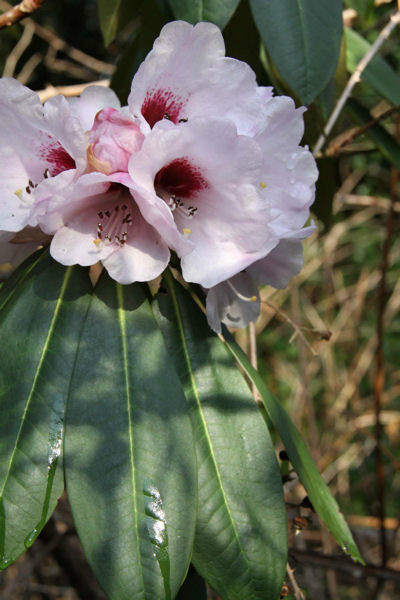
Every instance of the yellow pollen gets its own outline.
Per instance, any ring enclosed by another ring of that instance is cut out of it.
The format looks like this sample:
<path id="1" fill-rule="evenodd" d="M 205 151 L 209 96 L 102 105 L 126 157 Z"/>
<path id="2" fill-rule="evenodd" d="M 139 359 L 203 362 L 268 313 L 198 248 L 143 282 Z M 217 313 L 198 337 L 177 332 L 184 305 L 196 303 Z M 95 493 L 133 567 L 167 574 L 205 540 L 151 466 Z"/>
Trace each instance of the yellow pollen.
<path id="1" fill-rule="evenodd" d="M 257 300 L 257 296 L 253 296 L 250 298 L 251 302 L 256 302 Z"/>
<path id="2" fill-rule="evenodd" d="M 260 181 L 260 185 L 259 183 L 261 189 L 265 189 L 267 187 L 267 183 L 263 181 L 261 183 Z"/>
<path id="3" fill-rule="evenodd" d="M 189 228 L 184 228 L 183 231 L 184 234 L 187 235 L 191 233 L 191 229 Z"/>
<path id="4" fill-rule="evenodd" d="M 21 189 L 17 189 L 14 193 L 17 197 L 21 197 L 22 193 L 22 190 Z"/>
<path id="5" fill-rule="evenodd" d="M 93 242 L 95 245 L 99 245 L 101 243 L 101 239 L 99 238 L 95 239 L 94 238 Z"/>

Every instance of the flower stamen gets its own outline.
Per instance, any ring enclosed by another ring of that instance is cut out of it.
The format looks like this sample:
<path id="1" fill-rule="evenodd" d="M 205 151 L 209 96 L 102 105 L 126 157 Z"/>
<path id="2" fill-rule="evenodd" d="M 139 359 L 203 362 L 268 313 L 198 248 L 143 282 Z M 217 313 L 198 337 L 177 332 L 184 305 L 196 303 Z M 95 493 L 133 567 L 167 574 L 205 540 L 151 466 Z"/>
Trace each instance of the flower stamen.
<path id="1" fill-rule="evenodd" d="M 122 247 L 126 242 L 128 233 L 127 227 L 131 226 L 133 222 L 132 216 L 130 212 L 126 212 L 129 207 L 125 204 L 122 205 L 116 204 L 112 210 L 99 211 L 97 214 L 100 220 L 97 225 L 97 236 L 93 241 L 94 245 L 98 245 L 102 242 L 110 244 L 115 243 Z"/>
<path id="2" fill-rule="evenodd" d="M 256 295 L 250 296 L 252 297 L 246 296 L 244 295 L 239 292 L 229 279 L 226 282 L 231 288 L 238 297 L 242 300 L 248 302 L 255 302 L 257 301 L 257 297 Z"/>

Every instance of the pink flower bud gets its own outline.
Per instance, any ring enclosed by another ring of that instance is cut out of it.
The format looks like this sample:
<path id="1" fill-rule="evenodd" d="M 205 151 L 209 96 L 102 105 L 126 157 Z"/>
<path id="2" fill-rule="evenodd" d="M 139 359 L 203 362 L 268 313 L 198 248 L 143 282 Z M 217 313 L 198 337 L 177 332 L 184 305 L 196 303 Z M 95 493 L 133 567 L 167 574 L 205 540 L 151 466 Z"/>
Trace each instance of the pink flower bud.
<path id="1" fill-rule="evenodd" d="M 138 151 L 141 147 L 144 137 L 140 130 L 139 126 L 128 116 L 113 108 L 106 108 L 97 113 L 89 138 L 89 146 L 87 152 L 89 170 L 99 171 L 106 174 L 118 172 L 127 172 L 129 159 L 131 155 Z"/>

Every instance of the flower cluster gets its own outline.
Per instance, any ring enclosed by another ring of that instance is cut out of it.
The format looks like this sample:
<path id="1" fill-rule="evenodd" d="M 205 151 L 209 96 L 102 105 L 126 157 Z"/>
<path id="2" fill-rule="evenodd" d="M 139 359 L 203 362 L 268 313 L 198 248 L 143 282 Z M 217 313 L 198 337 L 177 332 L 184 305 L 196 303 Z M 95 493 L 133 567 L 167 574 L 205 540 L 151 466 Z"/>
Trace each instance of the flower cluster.
<path id="1" fill-rule="evenodd" d="M 0 222 L 1 262 L 17 262 L 40 244 L 49 243 L 52 257 L 64 265 L 92 265 L 100 261 L 113 279 L 123 284 L 155 279 L 169 264 L 171 249 L 180 258 L 183 278 L 207 289 L 207 314 L 210 325 L 218 332 L 222 322 L 240 327 L 255 319 L 259 311 L 258 284 L 283 287 L 302 266 L 302 241 L 314 228 L 306 226 L 318 171 L 309 150 L 299 145 L 303 132 L 303 108 L 296 109 L 290 97 L 274 97 L 270 88 L 257 87 L 254 73 L 246 63 L 225 57 L 223 38 L 218 28 L 212 24 L 176 22 L 166 25 L 133 80 L 127 107 L 122 107 L 112 90 L 96 86 L 87 88 L 79 98 L 54 97 L 42 105 L 37 94 L 11 79 L 0 79 L 0 167 L 1 179 Z"/>

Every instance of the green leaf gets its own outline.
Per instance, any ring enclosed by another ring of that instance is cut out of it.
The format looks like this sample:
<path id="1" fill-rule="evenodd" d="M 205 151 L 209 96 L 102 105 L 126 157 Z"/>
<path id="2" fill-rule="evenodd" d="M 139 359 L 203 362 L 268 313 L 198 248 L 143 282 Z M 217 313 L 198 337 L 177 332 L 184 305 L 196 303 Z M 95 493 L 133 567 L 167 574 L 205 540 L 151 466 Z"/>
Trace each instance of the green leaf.
<path id="1" fill-rule="evenodd" d="M 103 37 L 105 46 L 108 46 L 114 39 L 119 32 L 136 14 L 144 0 L 98 0 L 98 12 L 99 22 Z"/>
<path id="2" fill-rule="evenodd" d="M 76 527 L 87 557 L 103 589 L 111 600 L 172 600 L 180 588 L 189 565 L 193 541 L 197 497 L 196 466 L 191 425 L 181 385 L 168 356 L 163 339 L 141 286 L 121 286 L 104 274 L 96 288 L 83 331 L 71 388 L 66 419 L 65 457 L 67 490 Z"/>
<path id="3" fill-rule="evenodd" d="M 367 129 L 365 133 L 375 144 L 377 148 L 386 159 L 386 160 L 398 169 L 400 169 L 400 145 L 393 136 L 389 134 L 387 130 L 381 125 L 377 123 L 373 126 Z M 346 106 L 348 110 L 358 124 L 363 125 L 367 124 L 372 120 L 372 116 L 367 109 L 354 99 L 349 99 Z"/>
<path id="4" fill-rule="evenodd" d="M 353 559 L 362 563 L 363 561 L 347 524 L 336 502 L 320 474 L 301 436 L 279 401 L 269 391 L 258 372 L 251 365 L 247 357 L 234 341 L 228 332 L 225 332 L 225 344 L 251 381 L 257 388 L 261 396 L 268 415 L 279 434 L 292 464 L 308 494 L 309 498 L 318 514 L 325 523 L 337 542 L 346 553 L 350 554 Z"/>
<path id="5" fill-rule="evenodd" d="M 86 268 L 66 268 L 53 261 L 45 252 L 32 256 L 3 287 L 0 296 L 0 324 L 3 343 L 0 368 L 0 567 L 4 568 L 33 543 L 53 511 L 58 497 L 62 494 L 64 487 L 61 456 L 65 403 L 74 362 L 77 341 L 87 307 L 91 286 Z"/>
<path id="6" fill-rule="evenodd" d="M 168 294 L 159 294 L 154 303 L 154 310 L 184 388 L 191 411 L 197 452 L 199 487 L 198 516 L 192 562 L 196 569 L 225 600 L 261 600 L 278 598 L 285 571 L 287 543 L 286 534 L 286 520 L 280 474 L 268 429 L 248 388 L 227 350 L 211 331 L 203 314 L 185 290 L 167 272 L 166 279 Z"/>
<path id="7" fill-rule="evenodd" d="M 303 103 L 308 104 L 324 89 L 335 72 L 338 62 L 342 32 L 342 4 L 340 0 L 250 0 L 254 18 L 262 38 L 275 66 L 285 81 L 300 98 Z"/>
<path id="8" fill-rule="evenodd" d="M 111 81 L 110 86 L 117 94 L 122 104 L 126 104 L 128 96 L 130 92 L 132 80 L 138 68 L 152 48 L 155 39 L 159 34 L 162 27 L 166 22 L 166 17 L 163 11 L 155 0 L 146 0 L 141 11 L 141 21 L 140 25 L 133 35 L 131 43 L 126 49 L 118 62 L 116 70 Z"/>
<path id="9" fill-rule="evenodd" d="M 175 18 L 187 21 L 193 24 L 203 21 L 212 22 L 222 29 L 224 28 L 235 11 L 240 0 L 169 0 Z"/>
<path id="10" fill-rule="evenodd" d="M 369 84 L 381 95 L 395 105 L 400 104 L 400 77 L 385 60 L 382 56 L 376 54 L 366 67 L 360 78 Z M 347 67 L 350 72 L 354 71 L 360 61 L 369 50 L 371 48 L 371 44 L 355 31 L 345 27 L 346 49 L 346 59 Z"/>

